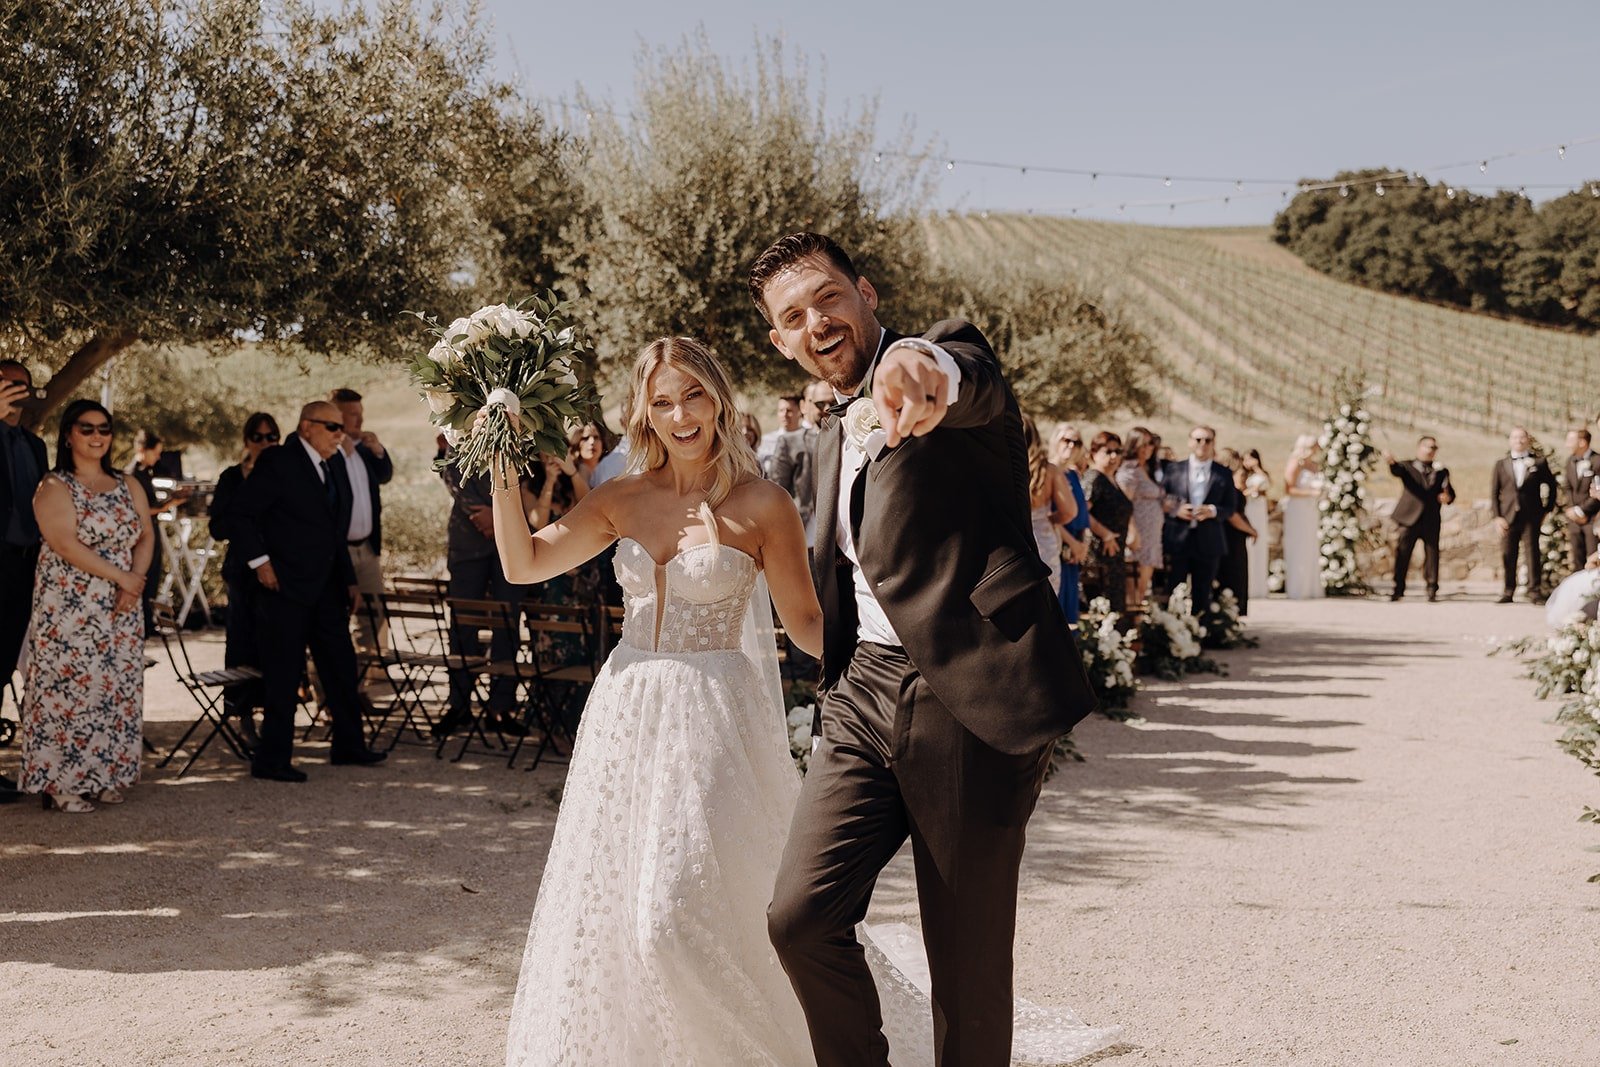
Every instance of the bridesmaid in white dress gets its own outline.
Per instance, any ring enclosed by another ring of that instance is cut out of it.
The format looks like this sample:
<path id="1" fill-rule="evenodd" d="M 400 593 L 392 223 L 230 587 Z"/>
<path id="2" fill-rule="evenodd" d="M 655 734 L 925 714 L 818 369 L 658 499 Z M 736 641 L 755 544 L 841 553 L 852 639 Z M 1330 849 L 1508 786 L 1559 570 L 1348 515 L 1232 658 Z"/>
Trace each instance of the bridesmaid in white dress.
<path id="1" fill-rule="evenodd" d="M 1318 446 L 1315 436 L 1300 435 L 1285 470 L 1286 495 L 1284 499 L 1283 552 L 1286 575 L 1285 594 L 1291 599 L 1316 599 L 1326 595 L 1321 570 L 1319 527 L 1319 503 L 1323 494 L 1324 480 L 1316 455 Z"/>
<path id="2" fill-rule="evenodd" d="M 1268 524 L 1270 507 L 1267 494 L 1271 484 L 1270 476 L 1265 469 L 1258 450 L 1249 449 L 1241 459 L 1245 476 L 1243 491 L 1246 499 L 1245 518 L 1260 535 L 1250 541 L 1247 553 L 1248 588 L 1253 595 L 1265 596 L 1268 586 L 1269 565 Z"/>

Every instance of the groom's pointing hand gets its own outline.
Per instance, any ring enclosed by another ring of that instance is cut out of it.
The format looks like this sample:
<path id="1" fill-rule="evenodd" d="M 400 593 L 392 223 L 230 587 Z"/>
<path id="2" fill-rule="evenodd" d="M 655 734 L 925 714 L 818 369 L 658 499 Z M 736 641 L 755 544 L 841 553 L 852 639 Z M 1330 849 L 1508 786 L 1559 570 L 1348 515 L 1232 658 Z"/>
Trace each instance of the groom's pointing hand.
<path id="1" fill-rule="evenodd" d="M 931 354 L 909 345 L 896 344 L 890 347 L 878 364 L 871 387 L 872 400 L 889 447 L 894 447 L 907 437 L 925 435 L 939 425 L 948 410 L 949 379 Z"/>

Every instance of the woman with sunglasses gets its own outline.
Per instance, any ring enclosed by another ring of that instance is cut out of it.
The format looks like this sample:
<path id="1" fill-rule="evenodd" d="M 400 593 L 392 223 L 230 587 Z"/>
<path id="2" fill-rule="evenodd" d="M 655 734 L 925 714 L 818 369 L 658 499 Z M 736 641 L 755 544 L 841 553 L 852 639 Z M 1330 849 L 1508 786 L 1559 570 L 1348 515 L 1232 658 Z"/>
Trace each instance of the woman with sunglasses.
<path id="1" fill-rule="evenodd" d="M 1065 618 L 1070 626 L 1076 627 L 1079 621 L 1081 597 L 1081 565 L 1087 558 L 1090 548 L 1090 520 L 1088 504 L 1080 478 L 1085 453 L 1080 432 L 1069 424 L 1063 423 L 1052 436 L 1049 457 L 1050 463 L 1060 469 L 1069 489 L 1074 507 L 1074 515 L 1061 529 L 1061 580 L 1058 597 Z"/>
<path id="2" fill-rule="evenodd" d="M 1117 485 L 1116 475 L 1121 465 L 1123 450 L 1121 437 L 1108 431 L 1100 431 L 1092 440 L 1089 447 L 1091 469 L 1083 481 L 1092 517 L 1098 524 L 1098 551 L 1091 552 L 1087 566 L 1091 582 L 1109 600 L 1113 611 L 1121 615 L 1127 610 L 1125 547 L 1137 551 L 1140 543 L 1138 528 L 1131 525 L 1134 504 Z"/>
<path id="3" fill-rule="evenodd" d="M 109 410 L 91 400 L 76 400 L 61 415 L 54 470 L 42 480 L 33 501 L 43 543 L 37 572 L 23 714 L 22 792 L 40 793 L 45 807 L 71 813 L 93 812 L 94 802 L 121 804 L 124 791 L 139 779 L 143 712 L 143 622 L 140 604 L 155 545 L 147 499 L 109 463 L 113 425 Z"/>
<path id="4" fill-rule="evenodd" d="M 239 558 L 232 545 L 239 492 L 263 451 L 280 443 L 280 430 L 272 415 L 256 411 L 245 420 L 242 431 L 244 452 L 240 462 L 224 470 L 219 477 L 209 508 L 209 529 L 214 540 L 230 542 L 222 567 L 227 594 L 225 666 L 229 668 L 245 666 L 261 668 L 256 637 L 254 595 L 259 586 L 244 560 Z M 258 685 L 253 684 L 231 687 L 226 698 L 226 714 L 237 719 L 239 732 L 252 747 L 257 737 L 253 715 L 262 698 Z"/>

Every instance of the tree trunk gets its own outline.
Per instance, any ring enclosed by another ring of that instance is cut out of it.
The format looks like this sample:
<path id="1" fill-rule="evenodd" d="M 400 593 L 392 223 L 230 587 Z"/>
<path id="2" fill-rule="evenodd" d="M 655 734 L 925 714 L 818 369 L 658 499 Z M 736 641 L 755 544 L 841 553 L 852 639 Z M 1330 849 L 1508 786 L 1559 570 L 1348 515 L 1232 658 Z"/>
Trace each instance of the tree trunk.
<path id="1" fill-rule="evenodd" d="M 61 406 L 98 370 L 109 360 L 139 338 L 133 330 L 115 329 L 97 333 L 72 354 L 67 361 L 52 377 L 46 387 L 46 395 L 41 405 L 28 407 L 23 413 L 23 425 L 36 432 L 48 414 Z"/>

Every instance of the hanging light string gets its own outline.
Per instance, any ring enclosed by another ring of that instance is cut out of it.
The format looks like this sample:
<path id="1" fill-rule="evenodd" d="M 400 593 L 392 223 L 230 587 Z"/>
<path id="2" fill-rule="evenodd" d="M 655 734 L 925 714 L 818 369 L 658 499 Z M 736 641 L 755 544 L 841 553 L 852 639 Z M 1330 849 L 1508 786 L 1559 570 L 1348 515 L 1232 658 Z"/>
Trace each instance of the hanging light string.
<path id="1" fill-rule="evenodd" d="M 1232 185 L 1231 193 L 1132 200 L 1098 200 L 1070 205 L 1066 208 L 1073 216 L 1082 211 L 1127 210 L 1165 207 L 1174 212 L 1178 207 L 1260 200 L 1276 196 L 1285 201 L 1293 193 L 1339 190 L 1343 196 L 1355 188 L 1370 187 L 1382 196 L 1386 184 L 1404 183 L 1434 174 L 1475 166 L 1484 174 L 1492 163 L 1555 153 L 1563 161 L 1571 149 L 1600 142 L 1600 133 L 1529 148 L 1508 150 L 1409 171 L 1398 171 L 1352 179 L 1317 182 L 1291 178 L 1249 177 L 1069 167 L 1046 164 L 1026 164 L 887 149 L 873 150 L 873 162 L 881 163 L 886 158 L 943 166 L 950 173 L 956 166 L 1011 171 L 1023 176 L 1032 173 L 1080 177 L 1162 182 L 1168 188 L 1174 183 Z M 536 102 L 560 108 L 569 115 L 578 112 L 588 121 L 597 113 L 637 123 L 637 115 L 594 104 L 580 104 L 562 97 L 543 97 Z M 1519 183 L 1515 192 L 1565 190 L 1588 187 L 1592 195 L 1600 198 L 1600 183 L 1585 182 L 1575 186 L 1569 183 Z M 1453 199 L 1458 189 L 1453 185 L 1446 185 L 1447 196 Z M 1512 191 L 1510 186 L 1496 188 L 1500 191 Z M 1267 188 L 1249 190 L 1249 185 Z"/>

